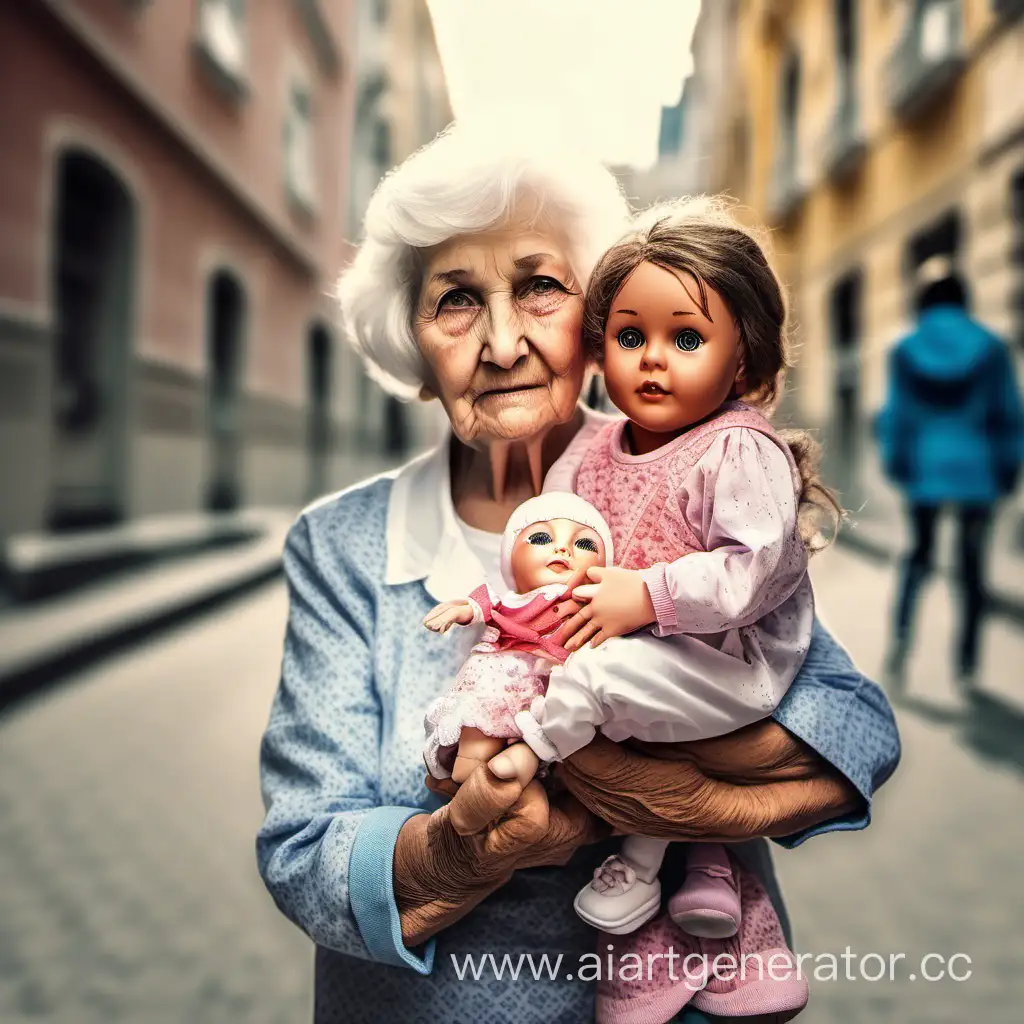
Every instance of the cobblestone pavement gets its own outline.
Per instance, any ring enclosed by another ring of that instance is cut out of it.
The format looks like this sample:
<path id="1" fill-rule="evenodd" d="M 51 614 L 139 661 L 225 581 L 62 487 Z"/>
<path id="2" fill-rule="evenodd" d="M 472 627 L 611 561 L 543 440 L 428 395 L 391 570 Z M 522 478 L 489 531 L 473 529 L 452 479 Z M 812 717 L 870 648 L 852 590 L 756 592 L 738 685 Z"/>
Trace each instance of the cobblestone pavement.
<path id="1" fill-rule="evenodd" d="M 0 719 L 0 1019 L 6 1024 L 124 1022 L 298 1023 L 310 1020 L 312 955 L 308 941 L 277 913 L 254 871 L 253 836 L 262 812 L 257 785 L 257 746 L 273 690 L 285 607 L 284 589 L 279 584 L 73 678 L 62 688 Z M 864 833 L 827 836 L 776 856 L 803 952 L 905 954 L 894 981 L 812 982 L 812 1003 L 801 1019 L 816 1024 L 864 1022 L 1008 1024 L 1021 1019 L 1024 990 L 1017 922 L 1024 904 L 1024 876 L 1019 867 L 1024 828 L 1023 634 L 994 621 L 987 636 L 988 703 L 967 719 L 944 670 L 952 615 L 943 584 L 928 593 L 908 700 L 899 711 L 906 753 L 900 773 L 880 797 L 873 828 Z M 866 671 L 877 672 L 889 596 L 887 573 L 846 550 L 822 555 L 815 569 L 820 608 Z M 967 982 L 926 982 L 920 977 L 919 959 L 928 953 L 968 953 L 974 973 Z M 872 975 L 878 961 L 863 962 Z"/>

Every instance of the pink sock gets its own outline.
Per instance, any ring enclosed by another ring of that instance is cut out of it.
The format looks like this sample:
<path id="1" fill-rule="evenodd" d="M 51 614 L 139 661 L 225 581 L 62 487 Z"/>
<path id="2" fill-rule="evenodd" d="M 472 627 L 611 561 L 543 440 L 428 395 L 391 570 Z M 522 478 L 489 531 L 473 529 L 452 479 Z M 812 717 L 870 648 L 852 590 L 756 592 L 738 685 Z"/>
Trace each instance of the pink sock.
<path id="1" fill-rule="evenodd" d="M 727 939 L 697 939 L 708 964 L 708 983 L 692 998 L 692 1005 L 701 1011 L 725 1017 L 773 1016 L 775 1024 L 790 1020 L 804 1008 L 808 999 L 807 980 L 799 975 L 797 961 L 788 947 L 778 918 L 763 885 L 752 873 L 733 859 L 734 875 L 740 888 L 741 918 L 738 934 Z"/>

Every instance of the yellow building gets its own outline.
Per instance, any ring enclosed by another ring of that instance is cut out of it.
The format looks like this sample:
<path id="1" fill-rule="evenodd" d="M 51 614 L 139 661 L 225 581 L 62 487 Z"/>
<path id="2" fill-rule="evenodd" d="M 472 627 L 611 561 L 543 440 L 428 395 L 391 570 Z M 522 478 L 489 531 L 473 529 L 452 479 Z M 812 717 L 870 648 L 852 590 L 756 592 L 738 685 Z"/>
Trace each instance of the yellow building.
<path id="1" fill-rule="evenodd" d="M 775 227 L 776 260 L 789 287 L 795 338 L 799 345 L 792 397 L 799 419 L 822 428 L 828 441 L 830 478 L 841 486 L 848 508 L 880 488 L 869 430 L 871 416 L 883 400 L 886 351 L 910 319 L 913 274 L 923 259 L 942 253 L 953 259 L 970 284 L 975 315 L 1008 339 L 1024 342 L 1024 21 L 1022 0 L 743 0 L 735 10 L 739 74 L 726 119 L 735 145 L 727 179 L 716 183 L 737 193 L 760 219 Z"/>

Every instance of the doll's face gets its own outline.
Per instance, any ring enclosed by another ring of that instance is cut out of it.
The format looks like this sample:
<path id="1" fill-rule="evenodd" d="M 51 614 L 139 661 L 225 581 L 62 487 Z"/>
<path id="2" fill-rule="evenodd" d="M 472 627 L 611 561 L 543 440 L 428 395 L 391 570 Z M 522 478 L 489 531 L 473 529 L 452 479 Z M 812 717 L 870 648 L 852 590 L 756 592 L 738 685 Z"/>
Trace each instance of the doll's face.
<path id="1" fill-rule="evenodd" d="M 525 593 L 541 586 L 566 580 L 576 571 L 606 564 L 604 545 L 597 531 L 567 519 L 555 519 L 529 525 L 517 535 L 511 554 L 511 566 L 518 593 Z"/>
<path id="2" fill-rule="evenodd" d="M 700 310 L 698 284 L 688 275 L 675 273 L 645 261 L 628 278 L 611 303 L 604 339 L 604 375 L 609 398 L 634 423 L 633 437 L 638 453 L 652 450 L 691 425 L 712 414 L 730 396 L 742 370 L 742 349 L 739 328 L 718 292 L 706 288 L 710 319 Z"/>

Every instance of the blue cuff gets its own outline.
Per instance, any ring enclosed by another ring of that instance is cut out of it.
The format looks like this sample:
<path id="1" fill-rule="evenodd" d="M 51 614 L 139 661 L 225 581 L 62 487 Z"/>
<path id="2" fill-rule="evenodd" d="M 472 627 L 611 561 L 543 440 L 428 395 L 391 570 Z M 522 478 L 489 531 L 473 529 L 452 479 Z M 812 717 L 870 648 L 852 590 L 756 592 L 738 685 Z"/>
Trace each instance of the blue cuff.
<path id="1" fill-rule="evenodd" d="M 372 958 L 377 961 L 397 966 L 409 967 L 424 975 L 432 973 L 436 940 L 430 939 L 422 948 L 422 956 L 416 956 L 403 945 L 400 916 L 395 900 L 393 885 L 393 855 L 399 832 L 407 820 L 417 814 L 425 813 L 423 809 L 394 806 L 375 807 L 364 817 L 357 830 L 351 851 L 348 871 L 349 901 L 362 938 Z"/>

